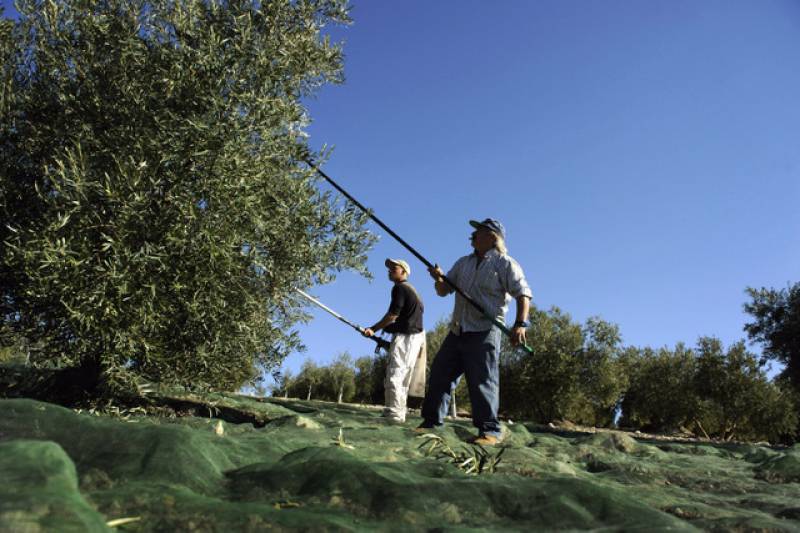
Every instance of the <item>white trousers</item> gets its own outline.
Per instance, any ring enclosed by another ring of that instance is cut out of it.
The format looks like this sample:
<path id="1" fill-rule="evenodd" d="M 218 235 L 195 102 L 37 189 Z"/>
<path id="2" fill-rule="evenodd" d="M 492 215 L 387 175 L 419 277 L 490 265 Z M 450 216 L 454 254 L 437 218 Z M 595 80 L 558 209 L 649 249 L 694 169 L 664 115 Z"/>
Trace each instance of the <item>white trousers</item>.
<path id="1" fill-rule="evenodd" d="M 385 403 L 384 416 L 397 421 L 405 421 L 408 392 L 417 358 L 425 343 L 425 332 L 411 334 L 395 334 L 389 350 L 386 375 L 384 383 L 385 387 Z"/>

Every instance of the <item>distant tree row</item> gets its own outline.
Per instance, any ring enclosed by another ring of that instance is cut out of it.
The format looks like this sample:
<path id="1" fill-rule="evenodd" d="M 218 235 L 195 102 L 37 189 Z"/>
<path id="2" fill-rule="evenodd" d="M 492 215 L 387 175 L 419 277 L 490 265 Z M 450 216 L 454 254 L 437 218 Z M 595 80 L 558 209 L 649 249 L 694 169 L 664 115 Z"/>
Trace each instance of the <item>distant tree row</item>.
<path id="1" fill-rule="evenodd" d="M 280 372 L 273 386 L 272 395 L 278 397 L 290 397 L 330 401 L 372 404 L 379 404 L 383 402 L 383 379 L 386 367 L 386 355 L 381 355 L 374 357 L 366 356 L 353 360 L 349 353 L 345 352 L 338 355 L 330 366 L 320 366 L 310 359 L 305 360 L 297 376 L 289 371 Z"/>
<path id="2" fill-rule="evenodd" d="M 715 337 L 701 337 L 693 349 L 680 344 L 673 348 L 623 347 L 617 326 L 593 317 L 583 325 L 573 322 L 567 314 L 554 307 L 549 312 L 533 308 L 530 336 L 534 350 L 533 356 L 506 346 L 501 362 L 501 406 L 508 415 L 540 422 L 564 419 L 581 424 L 608 427 L 616 421 L 621 427 L 654 432 L 685 432 L 721 439 L 779 440 L 792 435 L 797 429 L 798 422 L 795 393 L 782 379 L 771 383 L 757 357 L 747 351 L 743 341 L 726 348 Z"/>
<path id="3" fill-rule="evenodd" d="M 752 299 L 744 308 L 756 320 L 745 327 L 751 339 L 765 345 L 761 359 L 747 350 L 743 340 L 725 348 L 719 338 L 701 337 L 692 349 L 681 342 L 672 349 L 624 346 L 617 326 L 594 316 L 581 325 L 556 307 L 546 311 L 532 306 L 528 335 L 534 354 L 527 354 L 504 343 L 501 358 L 501 412 L 507 417 L 543 423 L 560 420 L 600 427 L 620 426 L 631 429 L 662 433 L 686 432 L 716 439 L 787 441 L 795 439 L 798 430 L 800 331 L 800 283 L 783 290 L 747 289 Z M 273 394 L 305 398 L 380 404 L 383 400 L 383 377 L 386 365 L 385 356 L 363 357 L 353 362 L 348 354 L 342 354 L 329 367 L 321 367 L 307 360 L 297 376 L 284 375 Z M 427 333 L 429 366 L 449 328 L 445 319 Z M 464 380 L 460 382 L 454 394 L 460 411 L 470 411 Z M 768 360 L 783 363 L 784 371 L 773 381 L 769 380 L 765 370 Z"/>
<path id="4" fill-rule="evenodd" d="M 727 440 L 781 440 L 796 432 L 798 422 L 796 400 L 792 390 L 778 382 L 770 382 L 755 356 L 746 350 L 743 342 L 736 343 L 725 350 L 719 340 L 711 337 L 704 337 L 699 340 L 694 350 L 678 345 L 674 350 L 626 349 L 619 360 L 630 382 L 621 400 L 622 416 L 621 425 L 655 431 L 672 431 L 683 428 L 695 434 Z"/>
<path id="5" fill-rule="evenodd" d="M 345 352 L 336 357 L 331 365 L 322 367 L 309 358 L 304 362 L 297 375 L 289 371 L 278 372 L 272 387 L 272 395 L 276 397 L 286 397 L 369 404 L 382 404 L 384 400 L 384 382 L 387 363 L 386 353 L 363 356 L 353 360 L 349 353 Z M 447 320 L 441 320 L 434 328 L 426 333 L 427 347 L 427 376 L 433 359 L 447 333 Z M 466 398 L 466 385 L 462 379 L 457 388 L 455 394 L 456 398 Z"/>

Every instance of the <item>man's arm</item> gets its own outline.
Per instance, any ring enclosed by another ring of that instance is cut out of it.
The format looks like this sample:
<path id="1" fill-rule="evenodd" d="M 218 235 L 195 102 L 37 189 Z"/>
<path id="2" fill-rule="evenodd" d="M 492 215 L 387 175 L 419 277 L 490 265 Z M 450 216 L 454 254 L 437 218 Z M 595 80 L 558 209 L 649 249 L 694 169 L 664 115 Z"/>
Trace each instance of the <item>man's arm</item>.
<path id="1" fill-rule="evenodd" d="M 529 315 L 530 299 L 527 295 L 521 295 L 516 298 L 516 317 L 515 324 L 511 329 L 512 334 L 511 339 L 512 345 L 517 346 L 526 343 L 526 327 L 516 325 L 527 321 Z"/>
<path id="2" fill-rule="evenodd" d="M 515 322 L 524 322 L 528 320 L 529 314 L 530 302 L 530 298 L 526 295 L 521 295 L 516 298 L 517 308 L 516 317 Z"/>
<path id="3" fill-rule="evenodd" d="M 399 315 L 393 314 L 391 312 L 387 312 L 381 320 L 372 326 L 364 329 L 363 336 L 369 337 L 373 336 L 375 332 L 386 327 L 396 321 Z"/>
<path id="4" fill-rule="evenodd" d="M 530 302 L 532 298 L 532 293 L 522 270 L 518 263 L 510 257 L 507 257 L 505 274 L 502 278 L 504 289 L 517 301 L 515 322 L 511 329 L 511 333 L 510 338 L 512 345 L 517 346 L 526 342 L 526 326 L 521 325 L 528 323 L 529 316 Z"/>
<path id="5" fill-rule="evenodd" d="M 405 305 L 406 299 L 406 295 L 404 290 L 396 284 L 392 289 L 391 300 L 388 311 L 383 317 L 383 318 L 372 326 L 364 330 L 363 335 L 369 337 L 373 336 L 375 332 L 386 327 L 396 321 Z"/>
<path id="6" fill-rule="evenodd" d="M 452 288 L 448 283 L 444 281 L 444 273 L 438 265 L 433 266 L 435 267 L 428 269 L 430 275 L 435 281 L 434 287 L 436 292 L 438 296 L 443 297 L 448 295 L 453 292 L 454 292 Z"/>

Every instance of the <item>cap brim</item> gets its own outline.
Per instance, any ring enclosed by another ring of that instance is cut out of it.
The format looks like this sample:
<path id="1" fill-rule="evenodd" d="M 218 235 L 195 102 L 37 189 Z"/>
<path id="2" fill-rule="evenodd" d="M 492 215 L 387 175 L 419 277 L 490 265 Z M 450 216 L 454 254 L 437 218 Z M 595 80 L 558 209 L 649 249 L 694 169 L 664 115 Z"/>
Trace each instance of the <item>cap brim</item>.
<path id="1" fill-rule="evenodd" d="M 410 275 L 410 269 L 407 265 L 400 262 L 395 261 L 390 258 L 387 258 L 384 263 L 387 268 L 391 268 L 393 266 L 400 266 L 403 271 L 408 275 Z"/>
<path id="2" fill-rule="evenodd" d="M 477 229 L 483 227 L 485 228 L 486 226 L 477 221 L 473 220 L 469 220 L 469 224 L 473 227 Z"/>

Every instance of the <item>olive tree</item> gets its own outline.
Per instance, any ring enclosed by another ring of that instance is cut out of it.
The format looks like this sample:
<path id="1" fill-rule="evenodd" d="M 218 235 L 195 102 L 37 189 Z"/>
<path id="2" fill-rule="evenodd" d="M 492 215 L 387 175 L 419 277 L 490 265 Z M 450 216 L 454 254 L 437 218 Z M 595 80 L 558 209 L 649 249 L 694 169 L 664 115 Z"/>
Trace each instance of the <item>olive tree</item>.
<path id="1" fill-rule="evenodd" d="M 291 328 L 302 312 L 287 296 L 292 287 L 328 282 L 342 268 L 365 272 L 364 255 L 374 239 L 362 228 L 367 218 L 321 191 L 307 161 L 322 157 L 310 150 L 305 129 L 310 120 L 304 101 L 324 84 L 342 82 L 342 48 L 324 35 L 326 25 L 350 22 L 344 0 L 185 0 L 19 0 L 19 20 L 0 24 L 0 314 L 4 325 L 40 348 L 30 356 L 33 364 L 80 367 L 85 375 L 113 375 L 114 369 L 156 380 L 232 388 L 251 380 L 262 368 L 273 368 L 300 342 Z"/>
<path id="2" fill-rule="evenodd" d="M 335 359 L 326 369 L 327 378 L 329 381 L 328 387 L 331 392 L 331 399 L 339 403 L 352 400 L 355 394 L 356 387 L 355 383 L 356 371 L 352 358 L 349 353 L 345 351 L 337 355 Z"/>
<path id="3" fill-rule="evenodd" d="M 302 397 L 304 394 L 306 400 L 311 400 L 315 393 L 319 399 L 319 385 L 323 383 L 324 373 L 324 369 L 317 365 L 312 359 L 306 359 L 303 364 L 298 375 L 293 381 L 289 390 L 289 394 L 293 397 Z"/>
<path id="4" fill-rule="evenodd" d="M 758 289 L 748 288 L 747 293 L 752 300 L 744 305 L 744 310 L 753 317 L 754 321 L 746 324 L 744 328 L 751 340 L 759 342 L 763 345 L 764 353 L 762 364 L 769 360 L 777 361 L 785 366 L 781 375 L 800 393 L 800 282 L 781 290 L 762 288 Z"/>
<path id="5" fill-rule="evenodd" d="M 623 427 L 659 432 L 673 432 L 692 423 L 696 419 L 699 407 L 699 402 L 694 385 L 697 366 L 696 353 L 682 343 L 678 343 L 672 351 L 665 347 L 658 349 L 629 347 L 623 351 L 621 359 L 628 381 L 621 405 L 622 415 L 619 423 Z"/>
<path id="6" fill-rule="evenodd" d="M 743 439 L 749 440 L 766 439 L 774 441 L 794 432 L 797 425 L 797 416 L 789 394 L 769 381 L 756 356 L 746 351 L 743 341 L 735 343 L 725 350 L 720 340 L 713 337 L 701 337 L 697 346 L 697 368 L 694 387 L 700 402 L 696 423 L 703 433 L 722 440 Z"/>
<path id="7" fill-rule="evenodd" d="M 384 384 L 388 360 L 387 354 L 382 350 L 378 355 L 368 355 L 357 358 L 354 363 L 355 373 L 354 379 L 355 383 L 355 389 L 352 401 L 360 403 L 371 404 L 381 404 L 384 402 L 385 388 Z"/>
<path id="8" fill-rule="evenodd" d="M 733 343 L 726 351 L 718 338 L 701 336 L 694 351 L 679 343 L 674 349 L 627 348 L 622 357 L 629 381 L 622 404 L 622 425 L 631 428 L 662 432 L 688 430 L 702 436 L 725 440 L 737 439 L 783 441 L 791 438 L 797 428 L 798 418 L 790 391 L 776 383 L 769 381 L 756 356 L 746 351 L 744 342 Z"/>
<path id="9" fill-rule="evenodd" d="M 530 354 L 515 348 L 504 338 L 500 363 L 500 379 L 501 409 L 508 414 L 541 422 L 564 419 L 587 425 L 608 426 L 613 424 L 615 412 L 627 382 L 619 362 L 621 337 L 617 326 L 598 317 L 590 317 L 584 325 L 574 322 L 569 315 L 556 307 L 544 311 L 532 305 L 530 312 L 531 326 L 527 334 L 534 351 Z"/>

